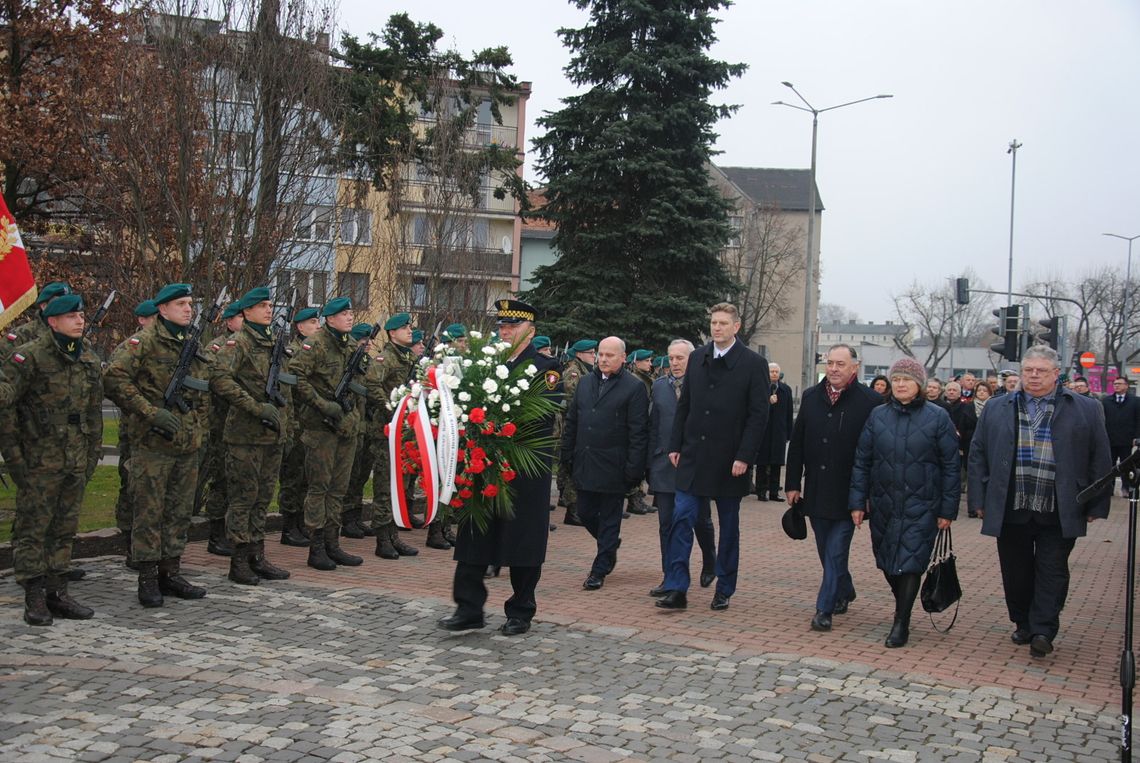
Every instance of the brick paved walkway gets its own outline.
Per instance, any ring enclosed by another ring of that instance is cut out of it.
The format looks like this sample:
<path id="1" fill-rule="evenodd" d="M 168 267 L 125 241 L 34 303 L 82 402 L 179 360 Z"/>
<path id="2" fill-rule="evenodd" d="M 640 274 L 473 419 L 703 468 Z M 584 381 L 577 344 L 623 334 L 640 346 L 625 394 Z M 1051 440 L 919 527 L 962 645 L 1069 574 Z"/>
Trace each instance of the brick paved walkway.
<path id="1" fill-rule="evenodd" d="M 1115 760 L 1125 521 L 1124 502 L 1117 498 L 1112 521 L 1097 524 L 1073 554 L 1073 589 L 1055 654 L 1041 661 L 1009 642 L 993 543 L 978 536 L 976 519 L 958 522 L 956 538 L 966 598 L 957 626 L 945 637 L 916 617 L 910 647 L 890 651 L 882 646 L 892 608 L 885 583 L 873 567 L 866 530 L 856 534 L 852 564 L 860 597 L 829 635 L 808 630 L 818 573 L 812 545 L 783 537 L 776 504 L 746 501 L 740 590 L 726 613 L 707 609 L 711 591 L 694 590 L 688 612 L 661 613 L 646 594 L 659 580 L 655 516 L 627 520 L 619 565 L 600 592 L 581 590 L 592 548 L 584 529 L 558 526 L 539 591 L 538 624 L 526 637 L 506 638 L 494 633 L 510 585 L 505 577 L 490 581 L 489 630 L 450 636 L 434 629 L 434 620 L 449 612 L 450 553 L 423 549 L 419 557 L 391 562 L 373 557 L 369 541 L 345 541 L 346 548 L 368 555 L 364 567 L 321 574 L 303 566 L 304 551 L 269 543 L 273 560 L 295 571 L 291 581 L 248 589 L 224 581 L 225 563 L 195 543 L 185 557 L 193 578 L 211 588 L 208 599 L 143 611 L 133 600 L 133 577 L 114 559 L 87 561 L 90 577 L 73 590 L 98 612 L 95 620 L 34 630 L 20 621 L 20 590 L 8 579 L 0 584 L 0 760 L 567 760 L 791 760 L 998 761 Z M 403 535 L 422 545 L 423 531 Z"/>

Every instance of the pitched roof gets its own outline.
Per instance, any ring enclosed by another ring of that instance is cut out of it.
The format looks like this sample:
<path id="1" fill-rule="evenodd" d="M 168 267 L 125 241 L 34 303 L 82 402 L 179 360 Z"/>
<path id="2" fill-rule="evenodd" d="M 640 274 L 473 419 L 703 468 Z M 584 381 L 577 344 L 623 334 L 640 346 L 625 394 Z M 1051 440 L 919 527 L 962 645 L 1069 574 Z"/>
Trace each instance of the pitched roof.
<path id="1" fill-rule="evenodd" d="M 754 202 L 761 204 L 773 204 L 785 211 L 807 211 L 810 170 L 790 169 L 735 167 L 716 167 L 723 172 L 727 178 Z M 816 209 L 821 212 L 824 208 L 817 185 L 816 190 Z"/>
<path id="2" fill-rule="evenodd" d="M 531 234 L 535 237 L 547 237 L 552 236 L 557 227 L 552 221 L 527 216 L 523 221 L 522 228 L 524 235 Z M 527 195 L 532 211 L 542 208 L 547 202 L 545 195 L 545 186 L 529 189 Z M 545 232 L 548 236 L 542 236 Z"/>

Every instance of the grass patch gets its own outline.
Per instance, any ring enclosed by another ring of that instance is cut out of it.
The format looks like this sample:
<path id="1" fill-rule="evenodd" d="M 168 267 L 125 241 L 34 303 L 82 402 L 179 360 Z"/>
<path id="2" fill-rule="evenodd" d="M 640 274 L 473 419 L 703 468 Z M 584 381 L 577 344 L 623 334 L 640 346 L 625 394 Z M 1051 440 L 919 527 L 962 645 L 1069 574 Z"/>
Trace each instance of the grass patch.
<path id="1" fill-rule="evenodd" d="M 83 503 L 80 512 L 79 531 L 83 532 L 115 526 L 115 506 L 119 491 L 119 480 L 116 466 L 98 466 L 85 491 Z M 8 542 L 11 538 L 11 520 L 15 510 L 15 488 L 9 477 L 7 489 L 0 484 L 0 517 L 4 517 L 0 524 L 0 542 Z"/>
<path id="2" fill-rule="evenodd" d="M 105 446 L 117 446 L 119 442 L 119 427 L 120 421 L 118 417 L 105 417 L 103 419 L 103 436 L 102 441 Z"/>

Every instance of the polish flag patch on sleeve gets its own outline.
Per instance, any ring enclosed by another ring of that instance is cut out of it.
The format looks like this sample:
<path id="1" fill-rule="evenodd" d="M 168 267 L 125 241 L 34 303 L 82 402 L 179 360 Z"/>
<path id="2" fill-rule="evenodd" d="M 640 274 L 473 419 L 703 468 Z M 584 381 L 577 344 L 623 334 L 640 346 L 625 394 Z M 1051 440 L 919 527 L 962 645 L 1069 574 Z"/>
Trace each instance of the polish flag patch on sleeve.
<path id="1" fill-rule="evenodd" d="M 311 350 L 312 346 L 308 344 L 302 344 L 302 349 L 307 350 Z"/>
<path id="2" fill-rule="evenodd" d="M 13 361 L 17 363 L 23 363 L 26 361 L 26 357 L 19 353 L 15 353 L 12 357 Z"/>
<path id="3" fill-rule="evenodd" d="M 137 337 L 131 337 L 129 340 L 129 344 L 132 346 L 136 346 L 141 343 L 140 342 L 141 340 Z"/>

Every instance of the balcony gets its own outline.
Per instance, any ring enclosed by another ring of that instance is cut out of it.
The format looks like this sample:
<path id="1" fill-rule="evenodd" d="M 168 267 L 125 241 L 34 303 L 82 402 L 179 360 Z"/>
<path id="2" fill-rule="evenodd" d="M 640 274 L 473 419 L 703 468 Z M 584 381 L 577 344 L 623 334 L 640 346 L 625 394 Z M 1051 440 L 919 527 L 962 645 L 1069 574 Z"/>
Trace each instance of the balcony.
<path id="1" fill-rule="evenodd" d="M 462 146 L 471 149 L 480 149 L 495 145 L 505 148 L 517 148 L 517 127 L 494 124 L 478 124 L 464 132 L 462 140 Z M 417 120 L 417 125 L 421 130 L 425 131 L 436 124 L 436 120 L 420 116 Z"/>
<path id="2" fill-rule="evenodd" d="M 480 247 L 473 246 L 442 251 L 422 245 L 412 245 L 413 260 L 400 266 L 401 273 L 445 274 L 461 277 L 510 279 L 513 271 L 513 255 L 494 248 Z"/>

